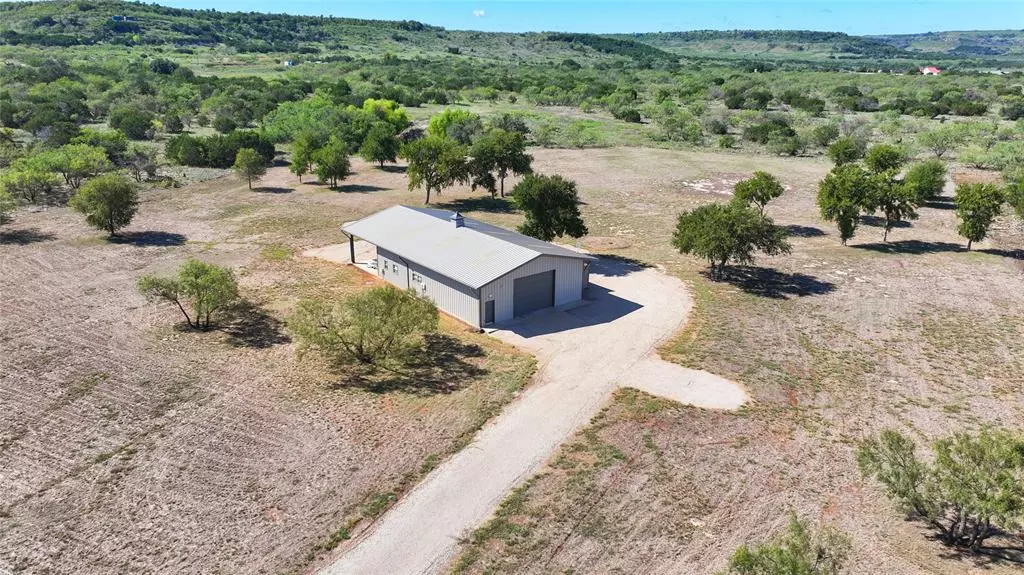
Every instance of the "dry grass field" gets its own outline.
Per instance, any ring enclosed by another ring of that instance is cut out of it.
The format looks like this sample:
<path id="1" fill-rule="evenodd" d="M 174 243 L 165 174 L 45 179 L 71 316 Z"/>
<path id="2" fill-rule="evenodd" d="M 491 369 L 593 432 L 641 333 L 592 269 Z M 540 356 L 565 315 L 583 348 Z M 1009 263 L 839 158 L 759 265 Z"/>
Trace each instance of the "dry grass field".
<path id="1" fill-rule="evenodd" d="M 315 356 L 299 357 L 282 323 L 299 296 L 342 295 L 374 282 L 351 269 L 296 256 L 302 248 L 340 241 L 340 223 L 410 197 L 375 184 L 377 171 L 357 164 L 358 174 L 340 191 L 296 183 L 284 168 L 276 168 L 257 193 L 230 177 L 180 188 L 144 191 L 140 214 L 118 242 L 109 242 L 65 207 L 20 214 L 0 232 L 0 479 L 0 572 L 55 573 L 278 573 L 304 569 L 317 554 L 372 519 L 446 455 L 459 448 L 527 382 L 535 364 L 530 357 L 449 321 L 431 347 L 436 366 L 420 380 L 361 384 L 333 371 Z M 188 256 L 236 267 L 250 311 L 209 334 L 181 331 L 176 308 L 148 303 L 135 292 L 135 281 L 143 273 L 170 273 Z M 402 182 L 404 175 L 383 173 L 388 186 Z"/>
<path id="2" fill-rule="evenodd" d="M 922 441 L 989 423 L 1019 429 L 1024 423 L 1021 370 L 1024 365 L 1024 243 L 1019 220 L 1000 220 L 991 240 L 969 254 L 955 233 L 955 215 L 948 200 L 923 208 L 919 220 L 893 231 L 884 245 L 878 221 L 868 218 L 848 247 L 840 247 L 836 231 L 818 218 L 814 198 L 816 183 L 830 167 L 823 161 L 630 150 L 549 151 L 538 159 L 540 166 L 578 180 L 591 236 L 584 245 L 663 266 L 689 281 L 697 299 L 696 311 L 685 331 L 661 350 L 664 357 L 734 379 L 747 387 L 756 401 L 740 414 L 722 414 L 681 407 L 633 393 L 623 393 L 550 463 L 550 468 L 509 498 L 494 520 L 472 536 L 454 570 L 461 573 L 712 573 L 722 568 L 737 545 L 761 540 L 784 527 L 789 508 L 810 519 L 835 524 L 854 538 L 849 573 L 1018 573 L 1021 565 L 958 555 L 928 539 L 926 530 L 898 515 L 875 484 L 860 479 L 852 453 L 857 441 L 890 426 L 907 431 Z M 669 240 L 677 212 L 701 202 L 726 200 L 730 185 L 758 168 L 777 174 L 789 191 L 767 209 L 778 223 L 789 226 L 795 253 L 787 257 L 763 258 L 725 282 L 711 282 L 702 275 L 703 263 L 672 253 Z"/>
<path id="3" fill-rule="evenodd" d="M 378 170 L 356 161 L 356 173 L 337 191 L 298 182 L 283 168 L 274 168 L 256 193 L 230 178 L 145 193 L 139 216 L 119 243 L 109 243 L 63 207 L 21 214 L 0 232 L 0 294 L 0 567 L 32 573 L 249 573 L 309 569 L 359 518 L 372 518 L 446 454 L 459 447 L 527 381 L 533 365 L 530 357 L 447 323 L 444 373 L 416 385 L 359 386 L 310 356 L 299 358 L 281 323 L 299 296 L 347 293 L 373 281 L 350 270 L 296 256 L 304 248 L 340 242 L 339 224 L 395 203 L 422 203 L 421 192 L 408 192 L 401 169 Z M 1013 566 L 954 556 L 896 513 L 875 485 L 861 481 L 852 457 L 854 441 L 888 426 L 909 430 L 922 440 L 988 422 L 1020 427 L 1024 317 L 1020 227 L 1008 218 L 976 252 L 963 252 L 948 201 L 924 208 L 914 225 L 894 230 L 885 246 L 875 221 L 866 222 L 847 248 L 817 215 L 813 193 L 830 165 L 822 160 L 626 148 L 534 151 L 536 170 L 577 180 L 590 235 L 581 246 L 658 265 L 690 282 L 698 303 L 687 329 L 662 349 L 663 356 L 737 380 L 749 389 L 756 402 L 737 415 L 706 412 L 624 391 L 551 461 L 550 469 L 509 498 L 496 520 L 472 538 L 457 566 L 461 572 L 601 573 L 628 572 L 710 573 L 722 567 L 735 546 L 764 537 L 784 525 L 789 510 L 836 524 L 854 537 L 853 573 L 1010 573 Z M 711 282 L 702 275 L 703 263 L 673 252 L 668 241 L 678 212 L 704 202 L 727 200 L 732 184 L 759 168 L 777 174 L 789 190 L 767 210 L 793 233 L 793 255 L 761 259 L 728 282 Z M 236 267 L 252 313 L 209 334 L 181 332 L 175 310 L 145 302 L 133 289 L 142 273 L 169 272 L 189 255 Z M 459 189 L 445 191 L 435 203 L 509 227 L 520 219 L 507 204 Z"/>

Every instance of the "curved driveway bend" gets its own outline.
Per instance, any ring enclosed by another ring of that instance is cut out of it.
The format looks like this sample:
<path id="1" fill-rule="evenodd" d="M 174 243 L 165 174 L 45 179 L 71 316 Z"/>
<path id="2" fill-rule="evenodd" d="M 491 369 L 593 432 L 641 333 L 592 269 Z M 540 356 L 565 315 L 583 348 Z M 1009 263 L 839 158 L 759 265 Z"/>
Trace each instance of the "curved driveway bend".
<path id="1" fill-rule="evenodd" d="M 706 372 L 689 369 L 660 360 L 654 347 L 681 329 L 693 304 L 684 283 L 659 271 L 611 259 L 602 259 L 592 266 L 590 295 L 594 301 L 572 310 L 535 315 L 497 330 L 493 335 L 537 355 L 539 368 L 533 384 L 478 433 L 473 442 L 440 465 L 321 573 L 329 575 L 416 575 L 442 571 L 457 552 L 458 540 L 486 521 L 510 490 L 536 473 L 562 443 L 589 421 L 618 386 L 629 386 L 688 404 L 715 409 L 736 409 L 746 401 L 746 394 L 738 385 Z"/>

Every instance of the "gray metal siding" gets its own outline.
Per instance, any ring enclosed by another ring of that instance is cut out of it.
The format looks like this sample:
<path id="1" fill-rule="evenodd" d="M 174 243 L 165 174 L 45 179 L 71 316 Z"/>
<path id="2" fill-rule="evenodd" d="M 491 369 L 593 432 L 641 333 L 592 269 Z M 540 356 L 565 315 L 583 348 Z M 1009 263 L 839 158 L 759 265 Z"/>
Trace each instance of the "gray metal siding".
<path id="1" fill-rule="evenodd" d="M 482 316 L 483 301 L 495 300 L 495 322 L 510 321 L 514 316 L 514 279 L 551 270 L 555 270 L 555 306 L 562 306 L 582 299 L 585 260 L 547 255 L 536 258 L 492 282 L 480 288 L 480 308 L 478 313 Z"/>
<path id="2" fill-rule="evenodd" d="M 513 281 L 513 307 L 515 316 L 525 315 L 544 308 L 548 308 L 554 306 L 555 276 L 555 271 L 551 270 L 546 272 L 518 278 Z"/>
<path id="3" fill-rule="evenodd" d="M 412 289 L 417 293 L 430 299 L 443 311 L 475 327 L 480 327 L 481 319 L 481 310 L 477 291 L 441 274 L 410 261 L 407 267 L 400 257 L 388 251 L 378 247 L 378 275 L 402 289 Z"/>

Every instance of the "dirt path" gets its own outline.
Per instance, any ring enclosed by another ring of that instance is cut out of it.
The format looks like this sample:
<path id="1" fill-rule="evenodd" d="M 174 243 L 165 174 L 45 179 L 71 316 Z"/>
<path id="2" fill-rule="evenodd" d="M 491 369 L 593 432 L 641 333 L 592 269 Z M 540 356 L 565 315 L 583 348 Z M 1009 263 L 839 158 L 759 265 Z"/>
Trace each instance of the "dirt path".
<path id="1" fill-rule="evenodd" d="M 401 574 L 437 573 L 452 560 L 459 539 L 484 522 L 511 489 L 537 472 L 554 451 L 597 412 L 618 385 L 629 385 L 705 408 L 736 409 L 746 400 L 745 392 L 736 385 L 708 373 L 685 369 L 658 359 L 654 347 L 680 329 L 693 305 L 683 283 L 658 271 L 604 259 L 593 267 L 591 295 L 596 301 L 574 310 L 532 317 L 493 334 L 537 355 L 541 367 L 534 385 L 477 435 L 473 443 L 436 469 L 323 573 L 332 575 L 376 573 Z"/>

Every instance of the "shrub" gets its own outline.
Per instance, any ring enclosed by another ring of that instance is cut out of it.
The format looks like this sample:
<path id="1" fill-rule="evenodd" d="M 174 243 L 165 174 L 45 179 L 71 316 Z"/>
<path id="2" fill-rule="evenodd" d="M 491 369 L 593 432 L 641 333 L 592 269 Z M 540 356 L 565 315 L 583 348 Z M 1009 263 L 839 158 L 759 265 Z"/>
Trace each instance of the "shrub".
<path id="1" fill-rule="evenodd" d="M 821 147 L 826 147 L 833 143 L 840 135 L 840 131 L 838 125 L 831 123 L 815 127 L 811 132 L 811 138 L 814 143 Z"/>
<path id="2" fill-rule="evenodd" d="M 888 496 L 905 512 L 927 523 L 939 532 L 941 539 L 949 545 L 979 550 L 985 540 L 998 530 L 1019 531 L 1024 524 L 1024 442 L 1019 435 L 1000 430 L 984 429 L 975 437 L 961 432 L 934 442 L 935 459 L 930 463 L 917 458 L 915 442 L 894 430 L 885 431 L 879 437 L 863 441 L 857 452 L 857 459 L 862 475 L 876 479 L 883 485 Z"/>
<path id="3" fill-rule="evenodd" d="M 134 140 L 142 140 L 151 139 L 153 135 L 152 127 L 155 116 L 151 113 L 145 110 L 133 107 L 124 107 L 115 108 L 110 114 L 108 122 L 111 128 L 121 131 L 128 138 Z"/>
<path id="4" fill-rule="evenodd" d="M 923 162 L 912 165 L 903 180 L 903 184 L 913 195 L 919 205 L 932 200 L 941 195 L 945 184 L 946 167 L 939 159 L 930 159 Z"/>
<path id="5" fill-rule="evenodd" d="M 866 144 L 863 140 L 850 136 L 845 136 L 834 141 L 828 148 L 827 154 L 832 161 L 838 166 L 854 162 L 864 157 L 866 150 Z"/>
<path id="6" fill-rule="evenodd" d="M 725 149 L 729 149 L 734 148 L 736 144 L 736 140 L 734 136 L 730 135 L 723 135 L 717 140 L 717 144 L 719 148 Z"/>
<path id="7" fill-rule="evenodd" d="M 339 303 L 307 299 L 299 302 L 297 310 L 288 323 L 303 350 L 315 350 L 339 365 L 357 364 L 369 368 L 398 368 L 409 362 L 421 348 L 424 336 L 437 331 L 439 315 L 433 303 L 410 292 L 403 292 L 391 286 L 370 289 L 356 294 Z"/>
<path id="8" fill-rule="evenodd" d="M 120 229 L 129 225 L 138 208 L 138 193 L 134 185 L 122 176 L 112 174 L 96 177 L 86 182 L 71 199 L 70 206 L 86 216 L 87 223 L 112 235 Z"/>
<path id="9" fill-rule="evenodd" d="M 190 258 L 180 269 L 176 278 L 164 278 L 147 275 L 140 278 L 138 282 L 138 290 L 150 300 L 162 300 L 176 304 L 190 328 L 206 330 L 210 328 L 212 319 L 215 315 L 236 301 L 238 297 L 237 283 L 232 269 L 207 263 Z M 186 306 L 192 310 L 192 315 L 186 310 Z"/>
<path id="10" fill-rule="evenodd" d="M 814 531 L 806 521 L 802 521 L 792 514 L 786 532 L 765 543 L 753 547 L 741 546 L 734 554 L 724 575 L 838 575 L 847 559 L 851 549 L 849 537 L 832 528 L 827 527 Z"/>

